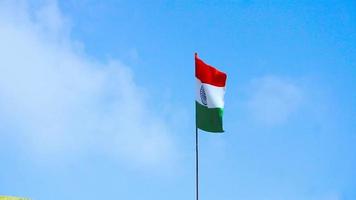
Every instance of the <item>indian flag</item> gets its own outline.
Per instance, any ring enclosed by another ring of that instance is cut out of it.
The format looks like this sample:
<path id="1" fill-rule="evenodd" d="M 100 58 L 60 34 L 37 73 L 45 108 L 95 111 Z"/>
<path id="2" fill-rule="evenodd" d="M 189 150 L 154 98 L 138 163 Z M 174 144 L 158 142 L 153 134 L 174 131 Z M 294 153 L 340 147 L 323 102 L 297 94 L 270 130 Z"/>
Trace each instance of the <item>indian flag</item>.
<path id="1" fill-rule="evenodd" d="M 222 119 L 223 115 L 224 101 L 225 87 L 227 75 L 213 67 L 205 63 L 195 54 L 195 65 L 196 87 L 196 125 L 199 129 L 210 132 L 224 132 L 223 127 L 223 121 Z"/>

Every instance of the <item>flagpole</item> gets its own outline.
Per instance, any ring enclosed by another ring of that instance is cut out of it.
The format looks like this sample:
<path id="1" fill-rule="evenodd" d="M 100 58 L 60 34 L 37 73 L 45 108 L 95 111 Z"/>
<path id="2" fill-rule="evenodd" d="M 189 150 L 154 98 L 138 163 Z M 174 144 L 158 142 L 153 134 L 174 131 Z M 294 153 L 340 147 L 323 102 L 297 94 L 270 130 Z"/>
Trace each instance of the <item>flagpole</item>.
<path id="1" fill-rule="evenodd" d="M 198 138 L 199 140 L 198 133 L 197 123 L 195 127 L 196 131 L 196 135 L 195 139 L 196 145 L 196 157 L 195 155 L 196 159 L 196 200 L 199 200 L 199 152 L 198 143 L 199 145 Z M 197 54 L 195 51 L 195 64 L 196 66 L 196 62 Z"/>
<path id="2" fill-rule="evenodd" d="M 199 200 L 199 161 L 198 157 L 199 159 L 198 139 L 198 129 L 196 126 L 196 139 L 195 137 L 196 141 L 196 200 Z"/>

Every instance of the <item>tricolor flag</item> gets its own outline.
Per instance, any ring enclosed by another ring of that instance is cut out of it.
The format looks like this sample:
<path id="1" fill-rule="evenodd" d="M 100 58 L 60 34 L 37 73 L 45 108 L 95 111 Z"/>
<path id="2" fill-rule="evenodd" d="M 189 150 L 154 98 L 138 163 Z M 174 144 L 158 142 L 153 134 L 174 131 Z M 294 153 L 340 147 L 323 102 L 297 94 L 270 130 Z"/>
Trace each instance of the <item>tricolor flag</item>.
<path id="1" fill-rule="evenodd" d="M 210 132 L 224 132 L 222 119 L 223 115 L 224 101 L 225 87 L 227 75 L 213 67 L 205 63 L 195 54 L 195 63 L 196 89 L 196 125 L 199 129 Z"/>

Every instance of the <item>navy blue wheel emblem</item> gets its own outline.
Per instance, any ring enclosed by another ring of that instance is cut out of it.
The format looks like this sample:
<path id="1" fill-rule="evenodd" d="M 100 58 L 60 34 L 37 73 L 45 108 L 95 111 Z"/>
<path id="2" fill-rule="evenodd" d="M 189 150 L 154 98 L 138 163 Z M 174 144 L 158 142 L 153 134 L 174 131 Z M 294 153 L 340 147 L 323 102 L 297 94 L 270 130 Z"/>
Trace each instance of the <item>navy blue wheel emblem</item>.
<path id="1" fill-rule="evenodd" d="M 201 102 L 205 105 L 207 105 L 207 99 L 206 95 L 203 84 L 200 88 L 200 94 Z"/>

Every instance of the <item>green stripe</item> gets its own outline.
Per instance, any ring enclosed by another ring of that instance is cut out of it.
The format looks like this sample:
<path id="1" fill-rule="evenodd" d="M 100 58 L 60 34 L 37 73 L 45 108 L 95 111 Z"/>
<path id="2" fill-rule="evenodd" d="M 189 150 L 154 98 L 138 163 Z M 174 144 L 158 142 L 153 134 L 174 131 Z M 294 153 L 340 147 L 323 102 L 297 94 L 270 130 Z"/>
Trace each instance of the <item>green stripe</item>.
<path id="1" fill-rule="evenodd" d="M 223 127 L 222 119 L 223 113 L 223 109 L 221 108 L 209 108 L 200 104 L 201 103 L 196 102 L 196 125 L 199 129 L 210 132 L 224 132 Z"/>

